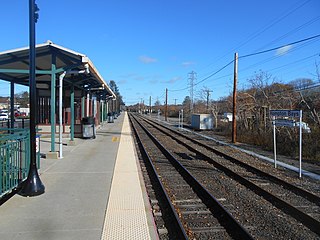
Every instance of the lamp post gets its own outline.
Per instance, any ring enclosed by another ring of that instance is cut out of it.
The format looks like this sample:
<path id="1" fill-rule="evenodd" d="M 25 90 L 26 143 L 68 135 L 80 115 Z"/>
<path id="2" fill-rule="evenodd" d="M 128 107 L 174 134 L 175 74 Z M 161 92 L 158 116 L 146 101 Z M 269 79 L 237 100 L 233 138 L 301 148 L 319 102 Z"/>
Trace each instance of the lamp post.
<path id="1" fill-rule="evenodd" d="M 45 190 L 45 188 L 40 179 L 38 173 L 36 162 L 36 109 L 37 105 L 36 96 L 35 62 L 36 53 L 35 48 L 35 23 L 37 22 L 38 16 L 37 10 L 39 10 L 35 3 L 35 0 L 29 0 L 29 38 L 30 42 L 29 53 L 29 88 L 30 96 L 29 100 L 30 104 L 30 164 L 28 176 L 23 185 L 21 191 L 18 193 L 23 196 L 37 196 L 43 194 Z"/>

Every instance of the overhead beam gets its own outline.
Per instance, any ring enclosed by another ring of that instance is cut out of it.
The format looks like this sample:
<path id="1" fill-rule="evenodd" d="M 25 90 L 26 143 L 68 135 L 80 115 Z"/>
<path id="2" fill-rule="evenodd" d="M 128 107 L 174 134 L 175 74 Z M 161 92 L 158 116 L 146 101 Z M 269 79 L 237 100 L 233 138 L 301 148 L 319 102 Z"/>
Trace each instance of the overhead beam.
<path id="1" fill-rule="evenodd" d="M 0 61 L 0 65 L 8 64 L 16 62 L 21 62 L 25 63 L 29 58 L 29 52 L 27 51 L 25 55 L 19 57 L 14 55 L 13 53 L 9 53 L 5 54 L 10 57 L 9 58 L 5 60 Z M 44 53 L 37 53 L 37 57 L 41 57 L 46 55 L 49 53 L 45 52 L 42 52 Z M 29 66 L 29 62 L 27 62 L 28 67 Z"/>
<path id="2" fill-rule="evenodd" d="M 9 73 L 24 74 L 29 74 L 29 70 L 27 69 L 0 69 L 0 73 Z M 50 75 L 52 71 L 50 70 L 36 70 L 36 74 L 41 74 Z"/>

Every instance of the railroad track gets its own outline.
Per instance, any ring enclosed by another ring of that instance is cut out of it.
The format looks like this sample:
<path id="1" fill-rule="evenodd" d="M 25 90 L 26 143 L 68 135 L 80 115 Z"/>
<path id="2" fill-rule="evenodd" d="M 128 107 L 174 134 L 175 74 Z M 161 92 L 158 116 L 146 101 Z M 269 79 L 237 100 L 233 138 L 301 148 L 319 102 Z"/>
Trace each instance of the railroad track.
<path id="1" fill-rule="evenodd" d="M 293 231 L 293 238 L 298 238 L 299 234 L 308 234 L 310 239 L 316 239 L 320 234 L 319 220 L 320 206 L 320 201 L 318 196 L 288 183 L 276 177 L 270 175 L 245 163 L 227 155 L 219 152 L 201 141 L 196 140 L 177 131 L 159 125 L 159 123 L 153 123 L 148 120 L 144 119 L 144 125 L 149 125 L 150 131 L 158 138 L 165 139 L 165 148 L 169 149 L 178 156 L 180 156 L 182 164 L 192 172 L 193 170 L 199 181 L 206 185 L 210 192 L 216 193 L 220 200 L 237 218 L 244 226 L 250 220 L 255 217 L 253 213 L 243 212 L 235 201 L 229 201 L 227 192 L 223 192 L 222 186 L 230 182 L 230 180 L 220 180 L 226 178 L 230 178 L 236 181 L 236 186 L 239 190 L 245 187 L 244 191 L 250 191 L 249 196 L 253 194 L 257 195 L 265 201 L 264 205 L 269 205 L 266 209 L 271 209 L 272 213 L 267 211 L 265 214 L 273 215 L 273 217 L 268 216 L 270 219 L 267 224 L 263 223 L 263 213 L 260 219 L 261 223 L 252 223 L 247 226 L 249 232 L 258 238 L 265 237 L 262 231 L 263 225 L 271 225 L 265 228 L 271 231 L 273 226 L 278 238 L 282 233 L 288 238 L 287 232 L 290 232 L 291 227 L 285 227 L 281 230 L 279 226 L 287 224 L 291 224 L 291 226 L 300 226 L 298 231 Z M 212 186 L 212 182 L 205 177 L 208 173 L 220 174 L 221 176 L 215 179 L 221 186 Z M 182 144 L 186 150 L 177 151 L 177 147 L 173 146 L 178 142 L 181 146 Z M 277 216 L 283 219 L 278 221 L 278 227 L 269 222 L 271 220 L 277 222 Z M 240 203 L 245 210 L 250 204 L 245 204 Z M 203 171 L 197 171 L 201 168 L 206 169 Z M 207 161 L 207 165 L 202 162 Z M 201 162 L 199 166 L 195 164 Z M 207 166 L 210 162 L 210 167 Z M 257 199 L 257 196 L 252 197 Z M 260 224 L 262 226 L 255 226 Z M 304 225 L 302 228 L 301 223 Z"/>
<path id="2" fill-rule="evenodd" d="M 171 223 L 168 228 L 169 238 L 184 239 L 253 239 L 244 227 L 240 225 L 224 207 L 190 174 L 188 170 L 181 165 L 177 159 L 168 152 L 157 139 L 152 136 L 144 127 L 137 122 L 131 119 L 135 134 L 137 138 L 143 156 L 148 159 L 149 171 L 152 179 L 156 182 L 157 188 L 161 190 L 165 203 L 163 203 L 164 211 L 172 216 L 169 222 Z"/>

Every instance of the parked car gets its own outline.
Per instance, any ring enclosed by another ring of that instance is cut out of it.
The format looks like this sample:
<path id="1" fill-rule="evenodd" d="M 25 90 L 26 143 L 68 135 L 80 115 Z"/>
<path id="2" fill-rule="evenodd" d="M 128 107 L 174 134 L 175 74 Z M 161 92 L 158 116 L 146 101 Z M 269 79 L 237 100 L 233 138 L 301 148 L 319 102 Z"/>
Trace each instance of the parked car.
<path id="1" fill-rule="evenodd" d="M 8 113 L 8 110 L 6 109 L 2 109 L 1 111 L 0 109 L 0 113 Z"/>
<path id="2" fill-rule="evenodd" d="M 24 112 L 15 112 L 15 117 L 25 117 L 26 115 L 26 113 Z"/>
<path id="3" fill-rule="evenodd" d="M 8 120 L 9 117 L 7 113 L 0 113 L 0 121 L 7 120 Z"/>

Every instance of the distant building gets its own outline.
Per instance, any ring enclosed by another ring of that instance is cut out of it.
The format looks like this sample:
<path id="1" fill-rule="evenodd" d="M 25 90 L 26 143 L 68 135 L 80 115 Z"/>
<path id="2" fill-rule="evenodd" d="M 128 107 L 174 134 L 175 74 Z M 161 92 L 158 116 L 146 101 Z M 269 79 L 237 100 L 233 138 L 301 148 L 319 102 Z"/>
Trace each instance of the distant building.
<path id="1" fill-rule="evenodd" d="M 223 117 L 229 121 L 230 123 L 232 120 L 233 114 L 231 113 L 227 113 L 229 112 L 225 113 L 224 113 Z"/>
<path id="2" fill-rule="evenodd" d="M 9 100 L 8 99 L 10 98 L 6 97 L 0 97 L 0 109 L 7 109 L 8 108 Z"/>

